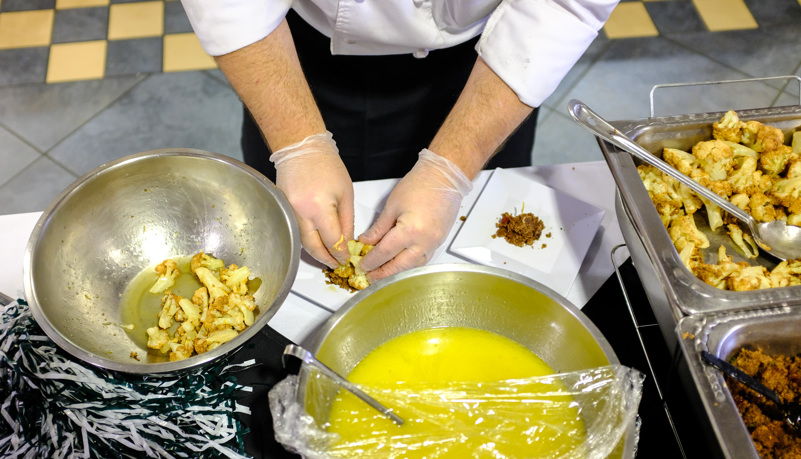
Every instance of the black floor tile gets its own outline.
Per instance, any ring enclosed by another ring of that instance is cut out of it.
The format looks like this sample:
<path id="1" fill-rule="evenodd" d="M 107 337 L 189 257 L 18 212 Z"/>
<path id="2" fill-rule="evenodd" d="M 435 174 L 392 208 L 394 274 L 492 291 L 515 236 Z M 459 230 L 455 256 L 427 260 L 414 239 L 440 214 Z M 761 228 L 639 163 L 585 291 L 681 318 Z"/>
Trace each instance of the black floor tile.
<path id="1" fill-rule="evenodd" d="M 176 33 L 187 33 L 193 31 L 191 24 L 181 3 L 177 1 L 165 2 L 164 32 L 165 34 Z"/>
<path id="2" fill-rule="evenodd" d="M 130 75 L 140 73 L 161 73 L 163 64 L 163 37 L 150 37 L 137 39 L 121 40 L 110 40 L 108 44 L 105 75 L 109 76 L 122 75 Z"/>
<path id="3" fill-rule="evenodd" d="M 0 3 L 0 12 L 26 11 L 35 10 L 54 9 L 55 7 L 56 0 L 2 0 Z"/>
<path id="4" fill-rule="evenodd" d="M 108 32 L 109 10 L 107 7 L 93 7 L 91 8 L 81 8 L 58 10 L 55 13 L 51 43 L 62 43 L 106 39 Z"/>
<path id="5" fill-rule="evenodd" d="M 45 83 L 49 51 L 49 47 L 35 47 L 28 48 L 0 50 L 0 86 L 30 83 Z"/>
<path id="6" fill-rule="evenodd" d="M 653 22 L 660 34 L 667 35 L 679 33 L 696 32 L 702 32 L 707 30 L 705 25 L 694 6 L 691 2 L 667 1 L 665 2 L 645 2 L 644 4 Z"/>
<path id="7" fill-rule="evenodd" d="M 801 4 L 796 0 L 744 0 L 754 18 L 757 22 L 760 28 L 767 28 L 778 25 L 797 24 L 801 21 Z"/>

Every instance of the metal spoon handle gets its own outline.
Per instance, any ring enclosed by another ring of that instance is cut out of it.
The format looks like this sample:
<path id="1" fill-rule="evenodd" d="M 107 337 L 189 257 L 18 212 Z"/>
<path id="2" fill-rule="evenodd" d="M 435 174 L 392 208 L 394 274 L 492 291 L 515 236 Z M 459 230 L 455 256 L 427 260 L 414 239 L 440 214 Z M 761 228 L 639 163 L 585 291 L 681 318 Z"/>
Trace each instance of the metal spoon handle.
<path id="1" fill-rule="evenodd" d="M 631 154 L 655 167 L 664 173 L 685 185 L 701 196 L 714 203 L 726 211 L 747 224 L 754 235 L 758 235 L 755 221 L 751 215 L 674 168 L 664 161 L 649 152 L 626 136 L 621 133 L 605 120 L 580 101 L 573 99 L 568 104 L 568 110 L 573 118 L 581 125 L 597 136 L 621 148 Z"/>
<path id="2" fill-rule="evenodd" d="M 405 421 L 388 408 L 364 392 L 355 385 L 334 371 L 318 360 L 307 350 L 295 344 L 286 345 L 283 355 L 291 355 L 316 368 L 327 377 L 331 379 L 341 386 L 372 407 L 377 410 L 398 425 L 402 425 Z"/>
<path id="3" fill-rule="evenodd" d="M 701 356 L 707 363 L 729 376 L 761 394 L 778 405 L 782 405 L 777 394 L 756 380 L 733 365 L 725 361 L 706 351 L 702 351 Z"/>

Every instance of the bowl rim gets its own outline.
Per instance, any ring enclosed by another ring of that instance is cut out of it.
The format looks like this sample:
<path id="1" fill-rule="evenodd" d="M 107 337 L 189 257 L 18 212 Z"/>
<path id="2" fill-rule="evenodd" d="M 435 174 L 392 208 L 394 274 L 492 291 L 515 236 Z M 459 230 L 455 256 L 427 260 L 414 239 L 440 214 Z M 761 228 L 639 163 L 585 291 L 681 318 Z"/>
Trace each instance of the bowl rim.
<path id="1" fill-rule="evenodd" d="M 271 180 L 255 169 L 241 161 L 229 156 L 203 150 L 190 148 L 167 148 L 145 151 L 125 156 L 100 165 L 81 176 L 65 188 L 45 209 L 35 225 L 28 240 L 23 256 L 23 286 L 26 300 L 36 322 L 49 338 L 63 350 L 82 361 L 99 368 L 131 374 L 143 375 L 164 376 L 194 370 L 235 352 L 259 332 L 278 311 L 289 294 L 299 267 L 300 257 L 300 243 L 299 228 L 293 211 L 287 199 Z M 149 363 L 145 362 L 134 362 L 126 363 L 109 359 L 87 351 L 59 333 L 40 307 L 38 297 L 34 285 L 32 263 L 39 238 L 54 212 L 62 206 L 67 198 L 76 190 L 98 176 L 130 163 L 165 156 L 182 156 L 209 159 L 237 167 L 260 182 L 264 182 L 266 190 L 274 196 L 288 222 L 290 238 L 290 263 L 287 273 L 287 278 L 277 293 L 271 307 L 261 312 L 255 322 L 241 332 L 232 340 L 206 353 L 194 355 L 190 358 L 172 362 Z"/>
<path id="2" fill-rule="evenodd" d="M 413 268 L 382 279 L 366 288 L 359 291 L 325 321 L 315 332 L 313 337 L 308 346 L 309 351 L 316 355 L 333 329 L 341 322 L 346 314 L 353 309 L 365 298 L 384 286 L 410 278 L 445 272 L 457 272 L 486 274 L 498 277 L 522 284 L 542 293 L 557 303 L 584 326 L 591 335 L 595 339 L 604 355 L 608 358 L 610 364 L 621 364 L 611 345 L 597 326 L 577 307 L 558 292 L 535 280 L 518 273 L 498 267 L 465 263 L 442 263 Z"/>

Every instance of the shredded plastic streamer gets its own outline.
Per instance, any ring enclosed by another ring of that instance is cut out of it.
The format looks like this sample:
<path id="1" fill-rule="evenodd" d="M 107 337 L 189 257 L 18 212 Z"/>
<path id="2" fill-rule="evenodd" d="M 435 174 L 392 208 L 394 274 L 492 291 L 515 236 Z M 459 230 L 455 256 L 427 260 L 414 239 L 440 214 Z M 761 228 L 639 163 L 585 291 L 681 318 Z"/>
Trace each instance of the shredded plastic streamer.
<path id="1" fill-rule="evenodd" d="M 348 405 L 343 416 L 336 406 L 352 395 L 340 390 L 311 367 L 304 365 L 300 374 L 306 373 L 306 388 L 297 387 L 302 378 L 291 374 L 268 393 L 276 438 L 285 448 L 310 459 L 349 458 L 363 457 L 392 459 L 401 457 L 518 458 L 534 457 L 555 458 L 605 458 L 614 452 L 622 452 L 626 440 L 636 449 L 640 423 L 637 413 L 642 393 L 644 375 L 635 369 L 616 365 L 543 377 L 476 383 L 447 382 L 435 388 L 399 382 L 388 386 L 358 386 L 406 420 L 402 426 L 397 426 L 373 409 L 358 406 L 359 399 Z M 303 403 L 297 398 L 298 389 L 303 389 Z"/>
<path id="2" fill-rule="evenodd" d="M 248 388 L 236 383 L 232 370 L 236 367 L 251 366 L 252 362 L 230 366 L 226 361 L 171 377 L 151 377 L 122 375 L 83 365 L 67 358 L 36 324 L 26 303 L 20 300 L 2 308 L 0 333 L 0 456 L 19 458 L 93 458 L 162 457 L 166 458 L 209 457 L 245 458 L 243 436 L 245 432 L 236 416 L 236 412 L 248 412 L 247 407 L 236 404 L 235 393 Z"/>

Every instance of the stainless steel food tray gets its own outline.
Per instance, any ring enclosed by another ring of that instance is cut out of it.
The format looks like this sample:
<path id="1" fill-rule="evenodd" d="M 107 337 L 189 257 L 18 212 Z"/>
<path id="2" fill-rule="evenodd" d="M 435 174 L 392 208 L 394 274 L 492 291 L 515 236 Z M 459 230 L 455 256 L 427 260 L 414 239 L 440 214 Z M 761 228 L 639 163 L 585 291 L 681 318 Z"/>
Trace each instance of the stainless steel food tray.
<path id="1" fill-rule="evenodd" d="M 690 316 L 680 319 L 677 329 L 677 338 L 689 370 L 689 374 L 698 392 L 698 403 L 709 419 L 709 426 L 717 439 L 723 456 L 727 458 L 755 458 L 759 457 L 721 373 L 701 361 L 701 351 L 706 350 L 722 359 L 727 360 L 743 347 L 750 349 L 760 348 L 768 354 L 797 355 L 801 350 L 801 309 L 796 306 L 788 306 L 732 312 L 722 312 Z"/>
<path id="2" fill-rule="evenodd" d="M 744 292 L 726 291 L 715 288 L 697 279 L 683 264 L 661 221 L 636 169 L 642 162 L 607 142 L 599 140 L 600 147 L 617 185 L 617 217 L 634 264 L 664 335 L 669 344 L 675 341 L 674 328 L 678 320 L 685 315 L 728 310 L 744 310 L 801 303 L 801 286 Z M 711 138 L 711 126 L 724 112 L 705 113 L 612 122 L 615 127 L 636 141 L 653 154 L 660 157 L 664 147 L 688 150 L 697 142 Z M 791 106 L 737 111 L 743 120 L 755 119 L 782 129 L 787 134 L 801 125 L 801 106 Z M 727 245 L 727 251 L 736 261 L 744 259 L 720 228 L 714 235 L 706 224 L 706 216 L 696 216 L 697 225 L 710 237 L 711 246 L 706 256 L 710 262 L 720 244 Z M 776 265 L 771 259 L 761 257 L 749 262 L 763 264 L 771 268 Z"/>

